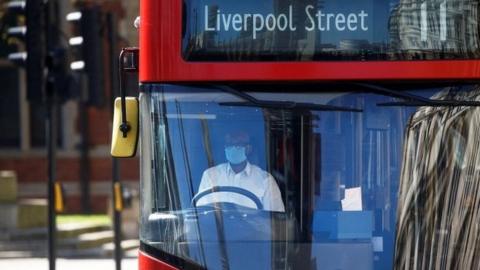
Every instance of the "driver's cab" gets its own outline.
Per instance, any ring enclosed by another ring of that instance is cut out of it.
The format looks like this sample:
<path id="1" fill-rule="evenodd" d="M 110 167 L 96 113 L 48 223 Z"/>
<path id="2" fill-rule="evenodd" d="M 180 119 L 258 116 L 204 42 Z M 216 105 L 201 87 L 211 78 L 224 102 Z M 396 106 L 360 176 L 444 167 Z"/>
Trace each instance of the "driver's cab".
<path id="1" fill-rule="evenodd" d="M 218 257 L 227 256 L 233 265 L 241 263 L 242 257 L 259 258 L 250 262 L 255 269 L 263 258 L 278 257 L 281 264 L 286 256 L 285 243 L 297 238 L 299 229 L 295 210 L 285 211 L 286 207 L 299 209 L 298 200 L 287 199 L 287 186 L 285 173 L 298 166 L 293 159 L 301 160 L 293 145 L 288 146 L 288 154 L 278 149 L 279 142 L 285 141 L 285 147 L 293 141 L 293 136 L 299 136 L 302 132 L 297 128 L 303 125 L 285 125 L 283 130 L 277 129 L 285 120 L 262 108 L 248 107 L 225 103 L 242 101 L 233 95 L 223 94 L 218 90 L 208 90 L 199 88 L 198 94 L 182 93 L 182 87 L 172 86 L 176 91 L 161 98 L 166 102 L 162 104 L 159 97 L 153 97 L 155 101 L 148 105 L 153 112 L 150 116 L 154 121 L 154 143 L 151 148 L 154 152 L 152 176 L 158 180 L 153 182 L 153 203 L 158 209 L 147 218 L 153 224 L 151 234 L 163 245 L 176 242 L 175 248 L 177 252 L 196 260 L 208 260 L 209 269 L 221 269 Z M 280 163 L 273 158 L 286 154 Z M 170 211 L 168 216 L 162 210 L 161 204 Z M 293 123 L 292 115 L 284 115 Z M 270 258 L 267 263 L 262 269 L 270 264 Z M 285 166 L 283 162 L 292 163 Z M 157 160 L 165 160 L 163 164 Z M 267 197 L 272 191 L 274 195 Z M 143 123 L 148 123 L 146 118 Z"/>

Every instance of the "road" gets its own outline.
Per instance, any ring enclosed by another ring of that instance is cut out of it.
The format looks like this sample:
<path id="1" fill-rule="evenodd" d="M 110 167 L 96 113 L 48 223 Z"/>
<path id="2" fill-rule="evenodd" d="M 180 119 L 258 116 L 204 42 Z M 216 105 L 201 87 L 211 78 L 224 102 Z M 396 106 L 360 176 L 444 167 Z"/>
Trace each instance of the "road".
<path id="1" fill-rule="evenodd" d="M 59 270 L 115 270 L 115 267 L 113 259 L 57 259 L 56 265 L 56 269 Z M 0 259 L 0 269 L 3 270 L 48 270 L 48 260 L 39 258 L 25 258 L 23 259 Z M 122 270 L 138 270 L 138 265 L 137 267 L 138 262 L 136 258 L 127 258 L 122 260 Z"/>

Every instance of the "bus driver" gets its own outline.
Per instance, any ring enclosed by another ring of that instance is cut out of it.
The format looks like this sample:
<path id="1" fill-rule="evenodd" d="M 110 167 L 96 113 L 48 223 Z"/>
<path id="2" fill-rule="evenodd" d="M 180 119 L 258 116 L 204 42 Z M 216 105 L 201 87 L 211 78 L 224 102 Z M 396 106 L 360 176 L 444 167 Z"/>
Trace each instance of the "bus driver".
<path id="1" fill-rule="evenodd" d="M 260 200 L 263 206 L 263 210 L 270 211 L 284 212 L 284 206 L 279 188 L 275 180 L 272 175 L 257 166 L 250 163 L 247 158 L 252 151 L 252 147 L 250 144 L 250 139 L 248 134 L 242 131 L 227 134 L 225 138 L 225 155 L 228 162 L 215 166 L 204 171 L 199 188 L 198 194 L 213 187 L 220 186 L 224 186 L 237 187 L 251 192 Z M 216 202 L 227 202 L 251 208 L 257 208 L 254 202 L 246 196 L 233 192 L 215 192 L 199 198 L 197 202 L 197 206 L 209 204 Z"/>

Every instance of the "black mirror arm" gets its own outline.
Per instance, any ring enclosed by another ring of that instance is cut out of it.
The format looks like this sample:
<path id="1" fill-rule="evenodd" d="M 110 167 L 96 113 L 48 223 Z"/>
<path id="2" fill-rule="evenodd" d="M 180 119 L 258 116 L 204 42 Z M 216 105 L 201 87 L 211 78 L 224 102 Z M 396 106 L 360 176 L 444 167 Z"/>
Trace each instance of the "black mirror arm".
<path id="1" fill-rule="evenodd" d="M 127 122 L 126 111 L 126 89 L 125 91 L 126 83 L 126 73 L 131 73 L 138 72 L 139 68 L 138 67 L 138 61 L 139 49 L 135 47 L 126 47 L 128 48 L 123 48 L 120 54 L 119 59 L 119 68 L 120 88 L 121 104 L 122 118 L 122 122 L 119 128 L 123 135 L 123 138 L 126 138 L 128 133 L 131 129 L 131 125 Z M 132 57 L 131 65 L 126 68 L 125 64 L 127 57 Z"/>

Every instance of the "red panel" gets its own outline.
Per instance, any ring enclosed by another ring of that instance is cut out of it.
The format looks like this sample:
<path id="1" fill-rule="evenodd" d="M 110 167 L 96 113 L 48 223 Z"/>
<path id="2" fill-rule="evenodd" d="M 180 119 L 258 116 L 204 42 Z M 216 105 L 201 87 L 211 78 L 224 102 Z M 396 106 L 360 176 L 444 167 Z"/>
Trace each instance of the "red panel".
<path id="1" fill-rule="evenodd" d="M 139 270 L 179 270 L 176 268 L 171 266 L 140 251 L 139 252 L 139 258 L 138 256 L 139 264 Z"/>
<path id="2" fill-rule="evenodd" d="M 216 81 L 314 81 L 337 80 L 393 80 L 410 79 L 414 80 L 425 79 L 478 79 L 480 75 L 480 60 L 460 60 L 452 61 L 448 60 L 430 61 L 386 61 L 364 62 L 254 62 L 247 63 L 203 62 L 185 62 L 181 56 L 182 0 L 141 0 L 140 62 L 140 81 L 144 83 L 149 82 Z"/>

